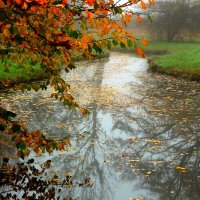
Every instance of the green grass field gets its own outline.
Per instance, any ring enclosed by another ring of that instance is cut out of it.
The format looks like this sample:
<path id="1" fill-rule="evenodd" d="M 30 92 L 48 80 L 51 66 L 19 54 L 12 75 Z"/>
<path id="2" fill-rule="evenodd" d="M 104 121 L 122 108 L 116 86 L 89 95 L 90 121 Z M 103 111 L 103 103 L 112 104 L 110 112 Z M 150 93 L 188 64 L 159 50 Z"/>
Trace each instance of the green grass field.
<path id="1" fill-rule="evenodd" d="M 177 43 L 157 42 L 150 42 L 149 46 L 145 49 L 150 50 L 166 50 L 167 52 L 166 54 L 158 55 L 154 56 L 153 59 L 152 64 L 153 64 L 168 70 L 186 71 L 197 72 L 195 71 L 200 71 L 200 44 L 198 43 Z"/>
<path id="2" fill-rule="evenodd" d="M 26 62 L 22 64 L 20 63 L 13 63 L 11 60 L 7 59 L 8 60 L 4 60 L 4 62 L 8 67 L 9 68 L 5 68 L 5 67 L 2 60 L 0 60 L 0 81 L 22 82 L 25 81 L 41 79 L 49 77 L 48 76 L 42 68 L 41 70 L 40 64 L 31 64 L 31 62 L 30 61 L 26 61 Z"/>

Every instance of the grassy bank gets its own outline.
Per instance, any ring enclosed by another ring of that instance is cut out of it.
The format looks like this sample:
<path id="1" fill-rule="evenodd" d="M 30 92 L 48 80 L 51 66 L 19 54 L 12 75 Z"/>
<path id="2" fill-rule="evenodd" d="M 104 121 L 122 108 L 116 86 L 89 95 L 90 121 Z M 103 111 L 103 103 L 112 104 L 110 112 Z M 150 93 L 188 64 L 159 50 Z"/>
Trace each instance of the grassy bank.
<path id="1" fill-rule="evenodd" d="M 147 51 L 157 52 L 160 51 L 166 52 L 165 54 L 155 55 L 150 57 L 151 61 L 150 64 L 150 68 L 154 71 L 155 71 L 175 76 L 175 77 L 179 77 L 188 78 L 194 80 L 200 80 L 200 44 L 198 43 L 171 43 L 161 42 L 158 42 L 154 43 L 150 43 L 149 48 L 148 46 Z"/>
<path id="2" fill-rule="evenodd" d="M 11 60 L 7 59 L 8 60 L 4 60 L 4 62 L 8 67 L 9 68 L 5 68 L 5 67 L 2 60 L 0 60 L 0 81 L 20 82 L 26 82 L 24 81 L 34 80 L 43 79 L 48 77 L 48 74 L 42 69 L 41 68 L 39 63 L 35 64 L 33 64 L 29 61 L 28 60 L 24 63 L 23 64 L 17 63 L 13 63 Z"/>
<path id="3" fill-rule="evenodd" d="M 178 43 L 156 42 L 150 42 L 149 46 L 144 48 L 148 58 L 151 60 L 150 65 L 150 69 L 154 71 L 175 76 L 175 77 L 179 77 L 188 78 L 194 80 L 200 80 L 200 47 L 199 43 Z M 47 78 L 48 74 L 41 68 L 39 63 L 33 64 L 28 60 L 21 66 L 9 60 L 4 61 L 10 67 L 8 72 L 3 66 L 2 60 L 0 60 L 0 81 L 21 82 L 28 82 L 32 80 L 39 80 Z M 116 51 L 126 52 L 129 53 L 129 52 L 134 53 L 133 49 L 116 49 Z M 97 57 L 99 58 L 109 56 L 109 51 L 104 49 L 104 53 Z M 84 57 L 76 57 L 72 59 L 75 61 L 82 60 Z"/>
<path id="4" fill-rule="evenodd" d="M 14 63 L 10 60 L 8 59 L 4 60 L 5 61 L 0 60 L 0 83 L 1 81 L 16 82 L 28 82 L 34 80 L 41 80 L 49 77 L 49 76 L 41 67 L 39 63 L 34 64 L 27 60 L 26 59 L 25 63 Z M 98 57 L 95 58 L 102 58 L 107 57 L 109 56 L 109 52 L 110 51 L 106 50 L 101 54 L 96 56 Z M 85 60 L 88 58 L 84 58 L 80 56 L 77 56 L 72 58 L 73 61 L 78 61 Z M 4 63 L 5 65 L 5 62 L 8 67 L 9 68 L 5 68 Z"/>

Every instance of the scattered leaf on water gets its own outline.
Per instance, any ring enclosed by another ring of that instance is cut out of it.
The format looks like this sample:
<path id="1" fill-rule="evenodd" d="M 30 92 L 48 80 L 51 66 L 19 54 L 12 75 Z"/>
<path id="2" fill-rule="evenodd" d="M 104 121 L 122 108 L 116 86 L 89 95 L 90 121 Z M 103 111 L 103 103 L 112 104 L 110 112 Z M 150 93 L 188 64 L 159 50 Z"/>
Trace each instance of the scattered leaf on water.
<path id="1" fill-rule="evenodd" d="M 181 173 L 186 173 L 187 171 L 187 169 L 179 166 L 176 166 L 176 170 L 180 172 Z"/>

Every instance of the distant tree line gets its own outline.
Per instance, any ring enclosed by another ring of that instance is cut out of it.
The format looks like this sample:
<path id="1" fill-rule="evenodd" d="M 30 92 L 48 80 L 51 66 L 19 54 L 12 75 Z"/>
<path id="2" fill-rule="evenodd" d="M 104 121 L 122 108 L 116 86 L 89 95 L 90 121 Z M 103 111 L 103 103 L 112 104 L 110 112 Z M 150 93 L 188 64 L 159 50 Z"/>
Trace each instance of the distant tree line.
<path id="1" fill-rule="evenodd" d="M 175 40 L 189 39 L 193 39 L 200 38 L 200 1 L 198 0 L 178 0 L 170 1 L 168 0 L 164 2 L 157 3 L 158 8 L 154 10 L 153 11 L 154 19 L 151 28 L 151 30 L 156 38 L 157 39 L 168 40 L 166 41 L 171 42 Z"/>

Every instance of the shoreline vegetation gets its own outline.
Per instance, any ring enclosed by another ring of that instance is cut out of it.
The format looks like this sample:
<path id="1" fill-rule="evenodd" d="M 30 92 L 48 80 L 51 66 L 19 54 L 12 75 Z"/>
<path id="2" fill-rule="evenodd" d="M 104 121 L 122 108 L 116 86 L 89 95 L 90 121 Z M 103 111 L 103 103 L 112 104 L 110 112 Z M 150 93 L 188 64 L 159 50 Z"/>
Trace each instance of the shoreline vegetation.
<path id="1" fill-rule="evenodd" d="M 168 75 L 179 78 L 182 78 L 194 81 L 200 81 L 200 47 L 199 43 L 183 42 L 176 42 L 171 43 L 163 42 L 150 42 L 149 46 L 145 48 L 146 59 L 147 58 L 149 62 L 149 71 L 158 73 Z M 9 66 L 8 70 L 5 68 L 3 66 L 2 60 L 0 60 L 0 90 L 3 88 L 7 88 L 11 87 L 16 84 L 23 83 L 30 83 L 34 81 L 40 81 L 48 78 L 49 74 L 47 73 L 41 68 L 39 63 L 33 64 L 27 60 L 24 66 L 19 67 L 18 65 L 8 60 L 3 61 Z M 126 53 L 133 53 L 133 49 L 125 48 L 119 48 L 111 50 L 114 51 Z M 108 57 L 110 52 L 106 49 L 105 52 L 96 57 L 101 58 Z M 83 60 L 87 60 L 82 57 L 76 57 L 72 59 L 75 62 Z M 1 84 L 4 83 L 4 85 Z M 8 87 L 5 86 L 8 85 Z"/>
<path id="2" fill-rule="evenodd" d="M 149 71 L 172 76 L 177 78 L 181 78 L 193 81 L 200 81 L 200 44 L 198 43 L 184 42 L 176 42 L 171 43 L 163 42 L 153 42 L 155 43 L 150 43 L 150 44 L 146 50 L 149 63 Z M 160 51 L 160 54 L 153 54 L 153 52 L 157 52 L 155 51 Z M 148 54 L 148 51 L 152 51 L 152 54 Z"/>
<path id="3" fill-rule="evenodd" d="M 45 70 L 41 68 L 41 67 L 39 63 L 33 64 L 29 61 L 26 60 L 25 66 L 19 66 L 19 64 L 13 63 L 8 59 L 3 62 L 7 62 L 8 68 L 5 68 L 3 65 L 2 60 L 0 60 L 0 90 L 6 90 L 13 87 L 14 86 L 22 84 L 29 84 L 46 80 L 50 77 L 50 73 L 45 72 Z M 110 52 L 107 49 L 103 54 L 97 55 L 98 56 L 94 59 L 106 58 L 104 57 L 109 57 Z M 78 56 L 73 58 L 73 62 L 84 61 L 82 60 L 87 60 L 87 59 L 83 57 Z"/>

